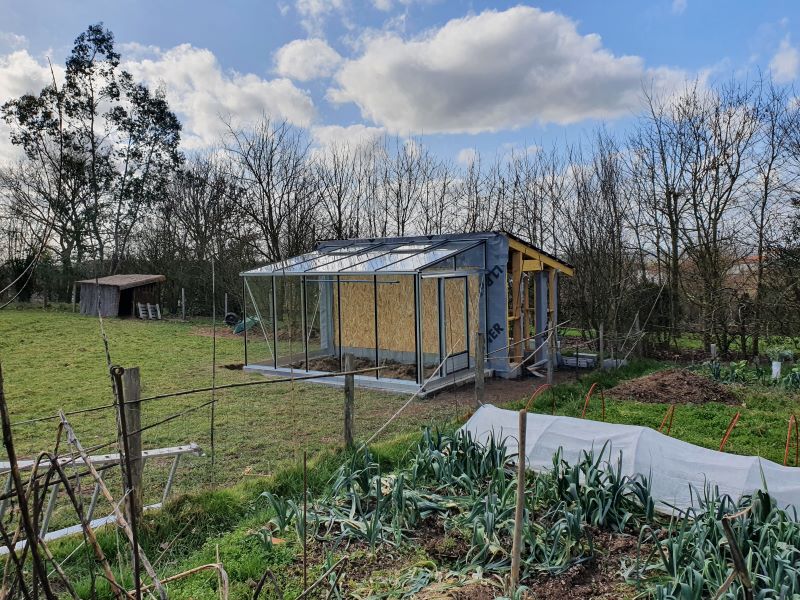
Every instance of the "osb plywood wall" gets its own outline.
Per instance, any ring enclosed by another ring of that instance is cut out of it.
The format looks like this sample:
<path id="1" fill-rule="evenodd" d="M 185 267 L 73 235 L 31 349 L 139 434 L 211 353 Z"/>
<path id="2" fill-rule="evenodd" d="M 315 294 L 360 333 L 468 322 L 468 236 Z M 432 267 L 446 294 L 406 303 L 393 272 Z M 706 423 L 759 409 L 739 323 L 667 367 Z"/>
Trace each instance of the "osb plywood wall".
<path id="1" fill-rule="evenodd" d="M 414 292 L 413 276 L 379 276 L 377 290 L 379 347 L 387 350 L 413 353 L 415 349 Z M 373 348 L 375 343 L 374 307 L 375 303 L 373 286 L 369 276 L 341 277 L 341 305 L 342 345 L 346 347 Z M 451 327 L 447 327 L 446 338 L 447 350 L 453 345 L 455 352 L 463 351 L 466 347 L 464 328 L 464 280 L 458 279 L 445 279 L 446 319 L 451 319 Z M 424 353 L 439 354 L 439 323 L 437 281 L 432 278 L 422 279 L 421 317 L 423 334 L 422 344 Z M 479 276 L 470 276 L 470 335 L 474 334 L 478 326 L 479 294 Z M 335 312 L 337 305 L 337 289 L 333 285 L 333 307 Z M 338 326 L 334 317 L 334 340 L 338 343 Z"/>

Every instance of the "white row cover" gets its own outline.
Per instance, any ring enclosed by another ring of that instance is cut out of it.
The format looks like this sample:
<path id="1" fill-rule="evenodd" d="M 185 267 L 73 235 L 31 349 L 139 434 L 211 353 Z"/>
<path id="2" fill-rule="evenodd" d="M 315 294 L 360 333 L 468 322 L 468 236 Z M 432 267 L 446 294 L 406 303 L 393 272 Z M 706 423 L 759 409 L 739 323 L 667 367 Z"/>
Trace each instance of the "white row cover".
<path id="1" fill-rule="evenodd" d="M 646 427 L 607 423 L 570 417 L 529 414 L 527 418 L 527 432 L 525 453 L 528 468 L 538 471 L 552 469 L 554 455 L 561 448 L 563 460 L 575 465 L 583 450 L 599 452 L 608 443 L 606 458 L 615 465 L 622 453 L 622 475 L 641 474 L 649 478 L 653 497 L 661 511 L 674 507 L 684 510 L 692 506 L 691 485 L 695 501 L 706 484 L 717 485 L 721 494 L 729 494 L 734 500 L 765 487 L 780 507 L 793 507 L 800 511 L 800 468 L 786 467 L 759 457 L 734 455 L 704 448 L 668 436 Z M 516 454 L 518 450 L 518 413 L 484 404 L 462 428 L 472 433 L 477 441 L 485 443 L 493 433 L 497 441 L 502 440 L 509 453 Z"/>

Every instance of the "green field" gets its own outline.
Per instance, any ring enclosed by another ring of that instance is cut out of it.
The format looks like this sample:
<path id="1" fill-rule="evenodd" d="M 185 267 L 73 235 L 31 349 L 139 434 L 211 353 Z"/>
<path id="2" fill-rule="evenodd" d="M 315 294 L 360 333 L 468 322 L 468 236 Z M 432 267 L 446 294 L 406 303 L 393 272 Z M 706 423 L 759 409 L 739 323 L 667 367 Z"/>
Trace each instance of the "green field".
<path id="1" fill-rule="evenodd" d="M 342 459 L 337 449 L 341 446 L 342 390 L 321 385 L 280 383 L 219 392 L 216 414 L 214 467 L 210 457 L 210 408 L 205 408 L 145 432 L 145 448 L 171 446 L 192 441 L 201 445 L 207 455 L 187 459 L 178 476 L 175 499 L 162 512 L 149 514 L 142 532 L 149 553 L 162 556 L 158 571 L 167 574 L 211 561 L 217 545 L 237 591 L 232 597 L 249 598 L 252 579 L 263 573 L 264 566 L 297 565 L 296 543 L 276 552 L 264 550 L 251 535 L 271 517 L 268 509 L 253 503 L 262 489 L 297 495 L 301 484 L 299 465 L 304 450 L 311 456 L 311 486 L 320 489 Z M 69 312 L 28 308 L 0 311 L 0 353 L 7 397 L 14 422 L 55 414 L 58 409 L 73 410 L 111 403 L 112 397 L 98 321 Z M 209 322 L 105 320 L 112 363 L 142 368 L 143 396 L 210 385 L 212 341 Z M 715 449 L 736 410 L 743 414 L 728 443 L 726 451 L 759 455 L 782 463 L 788 417 L 798 411 L 798 395 L 777 387 L 736 385 L 731 387 L 743 405 L 677 405 L 672 436 Z M 376 449 L 388 467 L 400 461 L 426 423 L 454 424 L 462 421 L 469 409 L 462 397 L 461 405 L 446 395 L 413 403 L 382 437 L 386 447 Z M 654 361 L 636 361 L 624 370 L 583 374 L 578 382 L 572 373 L 562 373 L 560 385 L 539 397 L 532 410 L 549 414 L 554 403 L 557 414 L 580 416 L 586 391 L 593 381 L 606 390 L 621 379 L 633 377 L 668 366 Z M 404 396 L 356 390 L 356 436 L 365 440 L 407 400 Z M 666 410 L 665 405 L 606 399 L 606 421 L 658 427 Z M 217 383 L 259 380 L 261 376 L 224 367 L 243 362 L 242 340 L 224 332 L 217 339 Z M 70 419 L 85 446 L 114 441 L 116 428 L 112 409 L 74 416 Z M 54 446 L 57 421 L 14 426 L 15 440 L 21 455 L 29 456 Z M 145 426 L 209 400 L 208 393 L 146 403 L 142 409 Z M 150 502 L 155 499 L 168 465 L 149 464 L 145 470 Z M 87 558 L 71 558 L 71 572 L 87 586 Z M 108 530 L 100 536 L 110 555 L 115 556 L 118 539 Z M 54 526 L 74 523 L 74 515 L 63 506 L 56 515 Z M 57 556 L 66 557 L 76 542 L 65 540 L 53 546 Z M 595 395 L 586 418 L 601 419 L 599 394 Z M 188 583 L 180 597 L 210 597 Z M 510 406 L 522 406 L 524 398 L 504 398 Z M 283 573 L 280 578 L 289 585 L 292 575 Z M 119 490 L 119 482 L 112 479 L 112 489 Z M 174 542 L 164 551 L 165 540 Z M 530 391 L 539 384 L 531 380 Z"/>
<path id="2" fill-rule="evenodd" d="M 205 457 L 184 457 L 176 482 L 176 490 L 183 493 L 211 485 L 227 486 L 246 478 L 270 474 L 300 459 L 304 450 L 310 455 L 342 445 L 342 390 L 324 385 L 278 383 L 218 391 L 214 433 L 214 469 L 211 465 L 210 406 L 143 432 L 144 448 L 166 447 L 195 442 L 205 451 Z M 110 404 L 113 398 L 98 320 L 63 311 L 35 309 L 7 309 L 0 312 L 0 357 L 12 422 L 56 414 L 59 409 L 69 411 Z M 211 385 L 212 327 L 208 321 L 185 322 L 105 319 L 111 362 L 127 367 L 140 366 L 143 397 Z M 356 439 L 367 439 L 407 400 L 404 396 L 357 390 L 355 408 Z M 243 340 L 230 334 L 223 325 L 217 340 L 217 384 L 263 380 L 262 376 L 224 367 L 243 362 Z M 109 409 L 69 417 L 85 447 L 114 441 L 116 435 L 115 412 Z M 28 457 L 54 446 L 57 420 L 13 427 L 19 455 Z M 418 429 L 433 419 L 452 420 L 458 407 L 419 403 L 406 412 L 386 431 L 389 436 Z M 148 425 L 209 401 L 210 392 L 144 403 L 142 410 L 143 425 Z M 145 475 L 153 502 L 168 469 L 168 463 L 147 465 Z"/>

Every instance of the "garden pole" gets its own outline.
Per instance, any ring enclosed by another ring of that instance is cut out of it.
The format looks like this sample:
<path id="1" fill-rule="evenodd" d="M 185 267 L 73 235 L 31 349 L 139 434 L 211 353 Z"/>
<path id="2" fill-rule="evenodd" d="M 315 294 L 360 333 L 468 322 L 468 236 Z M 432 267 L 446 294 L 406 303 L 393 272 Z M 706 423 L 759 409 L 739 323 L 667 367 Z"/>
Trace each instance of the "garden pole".
<path id="1" fill-rule="evenodd" d="M 526 446 L 527 420 L 527 411 L 523 408 L 519 413 L 519 421 L 517 469 L 517 490 L 515 516 L 512 549 L 511 578 L 511 593 L 513 594 L 519 583 L 519 576 L 521 557 L 521 543 L 525 498 Z"/>

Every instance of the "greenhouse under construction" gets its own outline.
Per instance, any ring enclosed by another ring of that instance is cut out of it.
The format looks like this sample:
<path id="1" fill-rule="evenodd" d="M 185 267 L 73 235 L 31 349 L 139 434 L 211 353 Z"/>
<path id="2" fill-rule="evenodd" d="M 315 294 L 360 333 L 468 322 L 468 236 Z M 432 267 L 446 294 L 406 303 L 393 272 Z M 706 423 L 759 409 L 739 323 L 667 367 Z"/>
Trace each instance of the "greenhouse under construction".
<path id="1" fill-rule="evenodd" d="M 535 368 L 548 360 L 547 323 L 557 323 L 558 275 L 572 276 L 573 267 L 507 232 L 478 233 L 328 241 L 319 243 L 314 251 L 242 273 L 245 302 L 245 369 L 289 377 L 342 371 L 345 354 L 353 354 L 356 369 L 381 368 L 356 376 L 356 385 L 422 395 L 474 377 L 476 332 L 486 334 L 486 373 L 510 378 L 520 374 L 522 366 Z M 340 377 L 319 380 L 337 385 L 344 382 Z"/>

